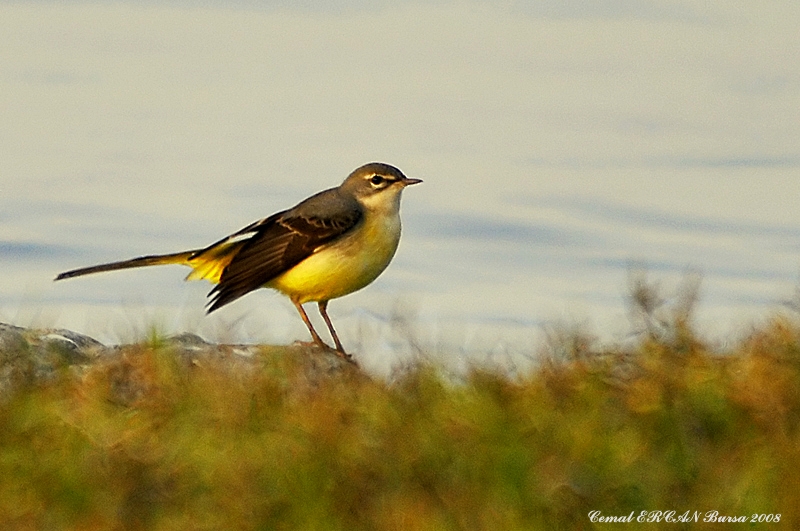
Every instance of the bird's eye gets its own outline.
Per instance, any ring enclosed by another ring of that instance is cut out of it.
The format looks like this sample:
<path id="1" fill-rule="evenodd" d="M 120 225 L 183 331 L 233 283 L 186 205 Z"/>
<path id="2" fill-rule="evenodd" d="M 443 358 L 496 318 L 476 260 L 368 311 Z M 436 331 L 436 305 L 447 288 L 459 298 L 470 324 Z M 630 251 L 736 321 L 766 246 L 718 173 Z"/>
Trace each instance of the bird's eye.
<path id="1" fill-rule="evenodd" d="M 382 176 L 378 175 L 374 175 L 369 181 L 373 184 L 371 185 L 377 186 L 383 183 L 384 182 L 384 178 Z"/>

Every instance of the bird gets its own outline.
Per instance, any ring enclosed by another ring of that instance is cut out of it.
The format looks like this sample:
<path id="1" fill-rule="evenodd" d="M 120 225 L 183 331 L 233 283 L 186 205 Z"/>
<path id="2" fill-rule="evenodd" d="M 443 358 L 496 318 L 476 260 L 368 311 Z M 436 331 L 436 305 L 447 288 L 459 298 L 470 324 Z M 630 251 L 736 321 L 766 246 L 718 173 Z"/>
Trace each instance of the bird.
<path id="1" fill-rule="evenodd" d="M 178 264 L 193 268 L 185 280 L 205 279 L 215 285 L 208 294 L 207 313 L 215 311 L 259 288 L 271 288 L 287 296 L 294 305 L 310 333 L 314 344 L 354 363 L 352 356 L 345 351 L 327 312 L 328 301 L 356 292 L 372 283 L 387 267 L 396 253 L 401 235 L 400 202 L 403 190 L 408 186 L 421 183 L 422 179 L 408 178 L 398 168 L 385 163 L 373 162 L 358 167 L 338 186 L 314 194 L 293 207 L 254 222 L 204 248 L 166 254 L 152 255 L 75 269 L 58 274 L 55 281 L 96 273 L 155 265 Z M 327 345 L 314 328 L 303 305 L 315 301 L 334 342 L 334 349 Z"/>

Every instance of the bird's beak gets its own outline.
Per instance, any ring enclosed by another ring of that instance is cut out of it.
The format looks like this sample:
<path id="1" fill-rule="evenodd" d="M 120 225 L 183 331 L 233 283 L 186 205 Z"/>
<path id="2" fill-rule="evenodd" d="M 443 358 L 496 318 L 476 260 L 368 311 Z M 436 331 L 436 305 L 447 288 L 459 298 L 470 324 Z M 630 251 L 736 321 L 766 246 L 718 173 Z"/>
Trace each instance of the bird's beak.
<path id="1" fill-rule="evenodd" d="M 420 179 L 410 178 L 405 177 L 401 182 L 402 182 L 404 187 L 409 185 L 418 184 L 424 182 Z"/>

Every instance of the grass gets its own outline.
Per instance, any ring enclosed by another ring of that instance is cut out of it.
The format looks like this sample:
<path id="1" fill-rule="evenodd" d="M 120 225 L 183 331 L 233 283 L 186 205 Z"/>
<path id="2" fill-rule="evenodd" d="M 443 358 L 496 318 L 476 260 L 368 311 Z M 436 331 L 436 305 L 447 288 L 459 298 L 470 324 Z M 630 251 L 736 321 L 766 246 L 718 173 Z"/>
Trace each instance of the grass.
<path id="1" fill-rule="evenodd" d="M 288 529 L 335 530 L 721 529 L 730 525 L 702 521 L 712 510 L 723 516 L 780 515 L 777 523 L 735 524 L 745 528 L 800 529 L 800 324 L 790 317 L 778 317 L 722 352 L 708 346 L 690 329 L 690 305 L 640 304 L 634 300 L 643 329 L 633 347 L 600 348 L 573 335 L 542 353 L 546 360 L 530 372 L 513 376 L 478 369 L 456 378 L 426 364 L 409 368 L 388 381 L 374 380 L 348 367 L 329 376 L 308 373 L 306 360 L 315 354 L 296 349 L 265 348 L 254 368 L 231 370 L 219 364 L 186 365 L 177 360 L 167 343 L 151 339 L 76 377 L 68 370 L 48 384 L 31 384 L 0 403 L 0 530 L 251 530 Z M 700 519 L 695 523 L 591 523 L 591 510 L 610 517 L 670 510 Z"/>

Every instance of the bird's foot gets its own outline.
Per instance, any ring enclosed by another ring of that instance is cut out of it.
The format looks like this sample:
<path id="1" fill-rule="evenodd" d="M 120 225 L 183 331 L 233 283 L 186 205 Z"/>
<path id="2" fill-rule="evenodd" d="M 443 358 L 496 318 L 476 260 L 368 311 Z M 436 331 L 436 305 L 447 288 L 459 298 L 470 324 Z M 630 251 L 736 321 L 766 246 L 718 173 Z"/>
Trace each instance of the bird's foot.
<path id="1" fill-rule="evenodd" d="M 297 340 L 293 344 L 297 346 L 308 348 L 314 347 L 334 353 L 337 356 L 358 367 L 358 363 L 354 360 L 353 356 L 342 349 L 333 348 L 322 341 L 304 341 Z"/>
<path id="2" fill-rule="evenodd" d="M 354 365 L 358 368 L 358 364 L 355 360 L 352 355 L 347 353 L 342 349 L 343 350 L 337 349 L 331 349 L 335 354 L 345 360 Z"/>

